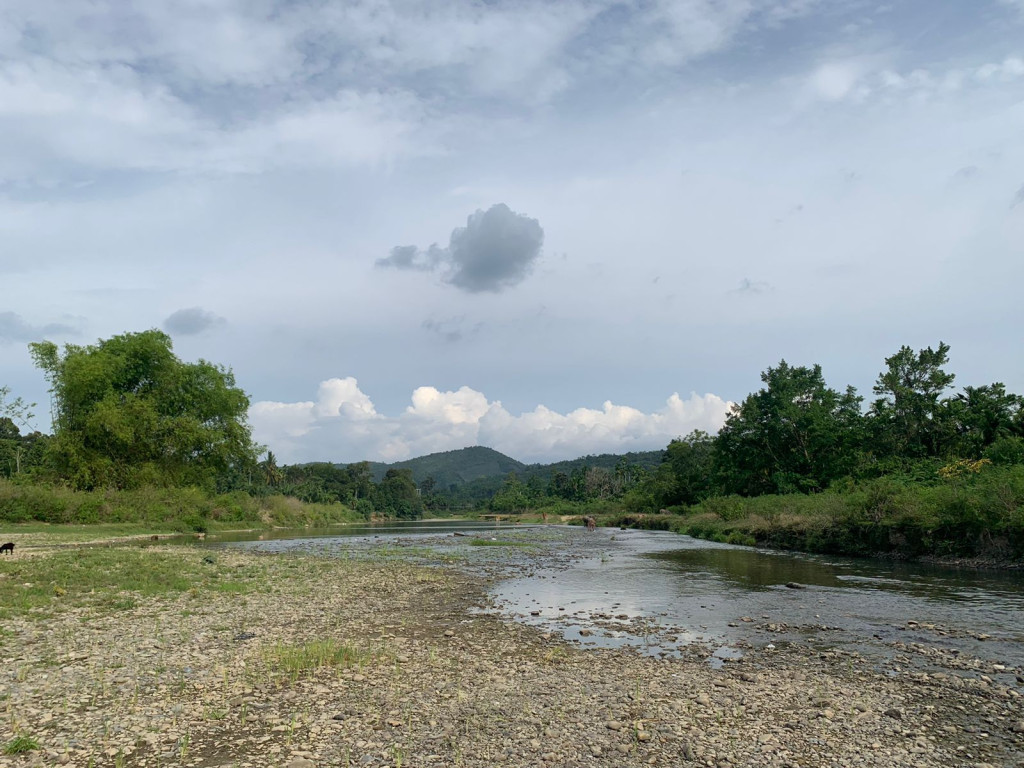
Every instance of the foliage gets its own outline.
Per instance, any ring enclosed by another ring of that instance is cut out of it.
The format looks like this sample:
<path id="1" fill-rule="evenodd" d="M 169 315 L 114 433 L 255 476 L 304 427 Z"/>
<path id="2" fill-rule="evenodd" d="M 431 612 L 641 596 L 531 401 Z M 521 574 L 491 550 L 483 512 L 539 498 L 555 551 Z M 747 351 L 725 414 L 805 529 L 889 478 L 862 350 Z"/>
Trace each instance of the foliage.
<path id="1" fill-rule="evenodd" d="M 35 482 L 14 482 L 0 479 L 0 521 L 7 523 L 43 522 L 54 524 L 146 523 L 180 531 L 199 531 L 243 525 L 250 526 L 275 525 L 300 526 L 313 525 L 318 526 L 359 520 L 358 514 L 350 508 L 339 504 L 308 504 L 278 495 L 255 498 L 243 492 L 215 494 L 196 488 L 175 488 L 101 489 L 82 491 Z"/>
<path id="2" fill-rule="evenodd" d="M 40 749 L 40 745 L 34 737 L 26 734 L 18 734 L 4 746 L 3 753 L 7 755 L 16 755 Z"/>
<path id="3" fill-rule="evenodd" d="M 36 365 L 44 371 L 51 385 L 54 435 L 47 452 L 50 465 L 58 478 L 80 489 L 104 487 L 128 488 L 149 485 L 218 487 L 218 481 L 229 477 L 231 486 L 250 484 L 259 451 L 252 441 L 246 418 L 249 401 L 229 370 L 202 360 L 186 364 L 174 356 L 170 337 L 157 330 L 119 335 L 90 346 L 66 345 L 62 354 L 51 341 L 29 345 Z"/>
<path id="4" fill-rule="evenodd" d="M 873 404 L 871 410 L 877 445 L 883 453 L 915 457 L 939 455 L 951 440 L 950 421 L 940 397 L 953 383 L 955 376 L 941 368 L 948 363 L 949 345 L 940 342 L 937 349 L 926 348 L 916 353 L 905 345 L 894 355 L 885 360 L 887 369 L 880 373 L 873 390 L 879 397 Z"/>
<path id="5" fill-rule="evenodd" d="M 423 507 L 418 488 L 413 480 L 411 470 L 392 468 L 387 471 L 384 478 L 374 489 L 373 498 L 375 508 L 386 517 L 402 519 L 416 519 L 422 516 Z"/>
<path id="6" fill-rule="evenodd" d="M 843 393 L 826 387 L 820 366 L 792 368 L 783 359 L 777 367 L 767 369 L 761 377 L 766 387 L 750 395 L 730 413 L 715 442 L 715 473 L 724 492 L 751 495 L 822 490 L 834 480 L 849 473 L 856 458 L 861 429 L 860 399 L 851 386 Z"/>

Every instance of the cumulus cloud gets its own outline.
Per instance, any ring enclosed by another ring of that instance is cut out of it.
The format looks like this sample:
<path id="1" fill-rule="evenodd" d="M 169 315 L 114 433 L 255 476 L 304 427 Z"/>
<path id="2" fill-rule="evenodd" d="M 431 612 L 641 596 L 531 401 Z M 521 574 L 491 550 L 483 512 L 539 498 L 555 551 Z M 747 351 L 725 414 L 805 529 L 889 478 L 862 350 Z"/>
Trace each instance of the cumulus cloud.
<path id="1" fill-rule="evenodd" d="M 714 394 L 669 397 L 662 409 L 649 413 L 608 401 L 599 409 L 581 408 L 562 414 L 539 404 L 534 410 L 516 415 L 478 391 L 465 386 L 453 391 L 442 391 L 426 385 L 413 391 L 410 404 L 401 414 L 390 416 L 379 413 L 368 396 L 359 389 L 356 379 L 349 377 L 322 381 L 316 400 L 290 403 L 265 401 L 254 403 L 248 414 L 257 440 L 268 445 L 287 462 L 318 460 L 345 462 L 365 459 L 391 461 L 474 445 L 486 445 L 523 461 L 554 461 L 594 453 L 659 449 L 674 438 L 700 428 L 714 433 L 722 426 L 731 404 Z"/>
<path id="2" fill-rule="evenodd" d="M 10 311 L 0 312 L 0 343 L 25 342 L 38 341 L 50 335 L 74 335 L 80 330 L 74 325 L 63 323 L 50 323 L 42 325 L 34 325 L 24 320 L 19 314 Z"/>
<path id="3" fill-rule="evenodd" d="M 544 236 L 543 230 L 537 220 L 514 212 L 504 203 L 498 203 L 486 211 L 479 210 L 468 217 L 467 225 L 453 230 L 447 249 L 434 244 L 424 251 L 414 246 L 398 246 L 393 248 L 389 256 L 376 261 L 377 267 L 424 271 L 444 269 L 444 281 L 469 293 L 498 292 L 522 282 L 530 273 L 540 254 Z"/>
<path id="4" fill-rule="evenodd" d="M 227 322 L 224 318 L 198 307 L 179 309 L 164 320 L 163 328 L 170 333 L 180 335 L 196 335 Z"/>

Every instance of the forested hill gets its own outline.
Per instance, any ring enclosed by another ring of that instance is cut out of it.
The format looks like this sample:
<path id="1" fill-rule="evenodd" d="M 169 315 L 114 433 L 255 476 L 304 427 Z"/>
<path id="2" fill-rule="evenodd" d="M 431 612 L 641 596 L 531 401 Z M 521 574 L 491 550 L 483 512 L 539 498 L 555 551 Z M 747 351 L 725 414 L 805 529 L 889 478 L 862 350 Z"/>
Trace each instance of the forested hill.
<path id="1" fill-rule="evenodd" d="M 375 481 L 380 483 L 388 469 L 410 469 L 414 480 L 418 485 L 428 478 L 433 478 L 438 489 L 449 489 L 453 486 L 461 486 L 485 478 L 503 479 L 513 472 L 524 482 L 537 478 L 546 481 L 557 473 L 568 475 L 584 468 L 600 468 L 612 471 L 623 462 L 639 466 L 648 471 L 654 471 L 661 462 L 664 450 L 618 454 L 588 455 L 580 458 L 547 464 L 533 464 L 527 465 L 490 448 L 478 446 L 438 453 L 393 463 L 368 462 Z"/>
<path id="2" fill-rule="evenodd" d="M 661 464 L 665 451 L 659 450 L 640 452 L 631 452 L 623 454 L 611 454 L 589 455 L 575 459 L 546 464 L 532 464 L 525 467 L 519 474 L 523 482 L 535 477 L 546 480 L 557 473 L 568 475 L 585 468 L 590 469 L 600 468 L 612 471 L 624 463 L 630 465 L 638 466 L 647 471 L 652 472 Z"/>
<path id="3" fill-rule="evenodd" d="M 380 483 L 389 468 L 411 470 L 414 481 L 418 484 L 429 478 L 433 478 L 438 488 L 448 488 L 465 484 L 481 478 L 492 477 L 503 477 L 511 473 L 518 473 L 526 469 L 526 465 L 499 452 L 479 445 L 462 449 L 437 453 L 389 464 L 377 462 L 370 462 L 370 468 L 375 481 Z"/>

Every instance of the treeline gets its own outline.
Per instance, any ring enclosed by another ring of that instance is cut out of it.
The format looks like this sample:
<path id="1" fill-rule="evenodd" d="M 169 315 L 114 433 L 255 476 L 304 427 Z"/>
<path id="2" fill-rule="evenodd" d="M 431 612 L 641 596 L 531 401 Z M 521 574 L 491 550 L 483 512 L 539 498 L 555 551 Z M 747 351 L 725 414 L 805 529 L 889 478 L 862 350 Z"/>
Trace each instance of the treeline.
<path id="1" fill-rule="evenodd" d="M 717 436 L 697 432 L 669 444 L 659 469 L 622 498 L 625 513 L 618 522 L 667 528 L 721 541 L 855 555 L 889 553 L 901 556 L 980 557 L 992 562 L 1024 559 L 1024 399 L 998 383 L 953 389 L 954 375 L 947 370 L 949 346 L 942 343 L 916 352 L 905 346 L 885 361 L 868 406 L 852 387 L 836 391 L 825 384 L 820 366 L 794 367 L 783 361 L 761 374 L 765 386 L 736 405 Z"/>
<path id="2" fill-rule="evenodd" d="M 426 507 L 424 499 L 429 498 L 434 482 L 422 482 L 419 488 L 414 481 L 411 470 L 403 468 L 389 468 L 379 483 L 374 482 L 371 465 L 366 461 L 341 467 L 328 463 L 314 463 L 277 467 L 274 455 L 271 451 L 261 465 L 261 478 L 265 484 L 255 486 L 250 490 L 257 494 L 280 493 L 310 503 L 324 504 L 339 503 L 349 506 L 366 520 L 376 517 L 404 519 L 416 519 L 421 518 Z"/>
<path id="3" fill-rule="evenodd" d="M 964 387 L 960 392 L 951 392 L 955 376 L 946 370 L 950 346 L 940 343 L 937 349 L 927 348 L 916 352 L 905 346 L 888 359 L 873 388 L 874 399 L 864 408 L 864 400 L 852 386 L 840 391 L 826 386 L 820 366 L 798 367 L 782 362 L 761 374 L 764 387 L 736 405 L 716 437 L 699 431 L 669 444 L 661 467 L 628 501 L 637 510 L 697 504 L 711 497 L 733 495 L 744 497 L 795 493 L 814 494 L 839 484 L 886 477 L 897 481 L 934 483 L 943 480 L 938 470 L 961 459 L 1006 466 L 1024 463 L 1024 397 L 1008 392 L 1002 383 Z"/>
<path id="4" fill-rule="evenodd" d="M 253 441 L 247 419 L 250 398 L 237 386 L 231 370 L 206 361 L 182 362 L 173 352 L 170 336 L 156 330 L 119 335 L 90 346 L 66 345 L 62 350 L 48 341 L 30 345 L 31 355 L 50 383 L 53 435 L 31 431 L 32 405 L 11 397 L 8 387 L 0 388 L 0 477 L 11 482 L 0 489 L 0 519 L 92 522 L 155 519 L 155 506 L 197 528 L 209 520 L 297 520 L 297 507 L 267 500 L 288 495 L 306 504 L 307 522 L 376 517 L 418 518 L 425 506 L 409 470 L 391 469 L 376 483 L 366 462 L 339 469 L 327 463 L 278 468 L 275 455 Z M 187 498 L 197 511 L 185 513 L 176 500 Z M 187 489 L 189 493 L 147 493 L 145 489 Z M 330 505 L 343 505 L 347 510 L 332 510 Z"/>

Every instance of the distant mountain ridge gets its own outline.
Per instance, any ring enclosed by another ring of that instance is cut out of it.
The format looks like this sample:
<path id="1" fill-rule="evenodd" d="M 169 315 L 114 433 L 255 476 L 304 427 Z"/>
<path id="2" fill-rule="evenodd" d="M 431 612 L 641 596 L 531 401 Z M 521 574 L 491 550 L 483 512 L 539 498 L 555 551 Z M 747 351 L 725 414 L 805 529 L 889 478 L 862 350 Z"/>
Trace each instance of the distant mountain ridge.
<path id="1" fill-rule="evenodd" d="M 429 477 L 433 478 L 438 489 L 448 489 L 465 485 L 487 478 L 502 478 L 513 472 L 525 481 L 535 477 L 546 479 L 557 472 L 562 472 L 568 475 L 582 467 L 599 467 L 612 470 L 624 459 L 628 463 L 652 470 L 661 464 L 663 450 L 617 454 L 589 455 L 575 459 L 545 464 L 524 464 L 493 449 L 482 446 L 475 446 L 437 453 L 392 463 L 368 462 L 375 481 L 380 483 L 389 468 L 410 469 L 417 485 Z"/>

